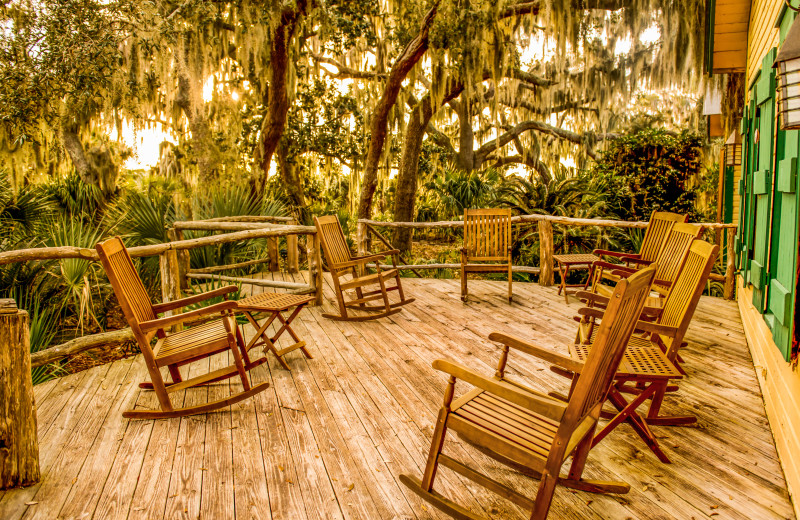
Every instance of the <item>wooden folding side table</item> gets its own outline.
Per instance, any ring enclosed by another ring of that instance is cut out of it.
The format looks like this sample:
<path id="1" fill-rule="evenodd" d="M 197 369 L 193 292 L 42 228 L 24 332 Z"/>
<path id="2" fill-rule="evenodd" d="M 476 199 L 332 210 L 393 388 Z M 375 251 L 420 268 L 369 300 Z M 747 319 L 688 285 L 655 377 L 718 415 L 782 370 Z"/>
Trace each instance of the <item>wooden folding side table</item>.
<path id="1" fill-rule="evenodd" d="M 561 282 L 559 287 L 558 294 L 564 293 L 566 303 L 569 304 L 568 292 L 568 288 L 578 288 L 587 289 L 590 280 L 583 284 L 571 285 L 566 285 L 566 278 L 570 269 L 590 269 L 593 263 L 601 259 L 593 254 L 563 254 L 561 255 L 553 255 L 553 259 L 558 263 L 561 277 Z"/>
<path id="2" fill-rule="evenodd" d="M 265 349 L 273 352 L 282 366 L 288 370 L 290 369 L 283 356 L 297 349 L 301 350 L 307 358 L 311 359 L 312 357 L 305 347 L 306 343 L 299 338 L 290 325 L 302 309 L 310 302 L 314 300 L 314 296 L 271 293 L 262 293 L 237 301 L 238 310 L 242 312 L 257 332 L 248 343 L 245 349 L 247 351 L 256 346 L 265 345 Z M 295 343 L 278 351 L 275 343 L 284 332 L 288 332 Z M 267 329 L 277 318 L 283 324 L 271 338 L 267 333 Z M 260 313 L 269 314 L 268 318 L 264 320 L 263 324 L 259 325 L 253 314 Z M 295 308 L 288 317 L 284 317 L 282 312 Z"/>

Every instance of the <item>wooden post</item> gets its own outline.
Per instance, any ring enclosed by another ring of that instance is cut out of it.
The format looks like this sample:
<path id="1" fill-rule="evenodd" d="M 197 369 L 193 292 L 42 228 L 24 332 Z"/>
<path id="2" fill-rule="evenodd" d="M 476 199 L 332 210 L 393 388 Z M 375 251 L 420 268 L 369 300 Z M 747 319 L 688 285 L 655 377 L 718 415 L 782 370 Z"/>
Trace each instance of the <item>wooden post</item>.
<path id="1" fill-rule="evenodd" d="M 539 250 L 540 256 L 540 261 L 539 284 L 543 286 L 552 286 L 554 282 L 554 263 L 553 256 L 554 252 L 552 223 L 548 221 L 538 221 L 538 227 L 540 246 Z"/>
<path id="2" fill-rule="evenodd" d="M 314 290 L 315 296 L 315 305 L 321 305 L 323 300 L 323 290 L 322 267 L 320 241 L 318 234 L 307 235 L 307 250 L 309 270 L 309 283 Z"/>
<path id="3" fill-rule="evenodd" d="M 357 247 L 358 255 L 361 256 L 367 255 L 369 247 L 368 240 L 368 235 L 367 224 L 359 222 L 357 225 L 357 234 L 356 238 L 357 242 Z"/>
<path id="4" fill-rule="evenodd" d="M 734 299 L 735 281 L 735 248 L 736 228 L 732 227 L 727 229 L 727 261 L 725 277 L 724 293 L 723 295 L 725 300 L 730 300 Z"/>
<path id="5" fill-rule="evenodd" d="M 177 250 L 168 250 L 159 255 L 159 263 L 161 283 L 162 302 L 176 301 L 182 297 L 180 285 L 180 280 L 178 254 Z M 181 313 L 183 309 L 177 309 L 173 311 L 166 311 L 163 316 L 170 316 Z M 182 325 L 176 325 L 172 330 L 182 330 Z"/>
<path id="6" fill-rule="evenodd" d="M 268 268 L 270 272 L 276 272 L 280 270 L 278 258 L 278 237 L 267 237 L 267 246 L 269 259 Z"/>
<path id="7" fill-rule="evenodd" d="M 190 269 L 190 254 L 189 250 L 179 250 L 177 253 L 178 264 L 179 286 L 182 291 L 185 291 L 189 289 L 187 275 Z M 168 229 L 167 236 L 170 241 L 181 241 L 185 239 L 183 230 Z"/>
<path id="8" fill-rule="evenodd" d="M 299 258 L 298 235 L 288 235 L 286 238 L 288 254 L 287 261 L 288 265 L 286 270 L 291 273 L 297 273 L 299 270 Z M 288 225 L 297 225 L 296 221 L 290 221 Z"/>
<path id="9" fill-rule="evenodd" d="M 36 413 L 31 374 L 29 317 L 26 311 L 17 309 L 15 300 L 0 300 L 0 489 L 32 485 L 40 480 L 39 450 Z"/>

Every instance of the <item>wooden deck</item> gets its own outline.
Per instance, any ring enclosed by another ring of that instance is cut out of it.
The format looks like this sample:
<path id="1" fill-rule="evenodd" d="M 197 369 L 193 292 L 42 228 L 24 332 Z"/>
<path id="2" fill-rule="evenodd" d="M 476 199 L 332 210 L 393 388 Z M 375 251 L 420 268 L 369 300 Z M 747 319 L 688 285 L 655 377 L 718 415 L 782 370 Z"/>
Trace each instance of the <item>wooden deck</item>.
<path id="1" fill-rule="evenodd" d="M 293 371 L 282 370 L 274 359 L 253 371 L 253 380 L 272 383 L 267 391 L 222 413 L 159 421 L 127 421 L 120 414 L 138 400 L 137 406 L 157 406 L 152 392 L 140 391 L 135 383 L 147 379 L 141 357 L 119 361 L 46 383 L 36 388 L 43 483 L 28 489 L 0 492 L 0 519 L 249 519 L 376 519 L 445 517 L 398 482 L 400 472 L 420 475 L 446 379 L 430 367 L 434 358 L 452 358 L 491 376 L 500 350 L 486 338 L 491 331 L 504 331 L 565 351 L 577 325 L 570 318 L 579 304 L 566 305 L 553 289 L 515 282 L 513 306 L 506 303 L 504 282 L 470 281 L 471 303 L 461 304 L 457 280 L 404 279 L 405 291 L 418 299 L 399 314 L 377 322 L 345 323 L 322 319 L 319 307 L 304 310 L 294 327 L 308 343 L 314 359 L 306 360 L 298 350 L 286 356 Z M 587 477 L 630 482 L 631 493 L 619 497 L 557 489 L 550 519 L 775 519 L 794 518 L 735 303 L 703 297 L 688 336 L 689 346 L 683 353 L 688 376 L 665 405 L 664 413 L 695 413 L 699 418 L 699 426 L 655 428 L 673 464 L 661 464 L 626 424 L 620 427 L 590 453 Z M 521 510 L 442 468 L 437 489 L 492 518 L 528 518 Z M 450 436 L 449 452 L 489 471 L 500 480 L 534 494 L 533 485 Z M 512 373 L 543 390 L 565 387 L 565 382 L 537 361 L 511 354 Z M 227 383 L 185 392 L 185 405 L 201 403 L 228 393 Z M 331 289 L 326 287 L 325 311 L 333 310 Z M 211 359 L 211 368 L 227 360 Z"/>

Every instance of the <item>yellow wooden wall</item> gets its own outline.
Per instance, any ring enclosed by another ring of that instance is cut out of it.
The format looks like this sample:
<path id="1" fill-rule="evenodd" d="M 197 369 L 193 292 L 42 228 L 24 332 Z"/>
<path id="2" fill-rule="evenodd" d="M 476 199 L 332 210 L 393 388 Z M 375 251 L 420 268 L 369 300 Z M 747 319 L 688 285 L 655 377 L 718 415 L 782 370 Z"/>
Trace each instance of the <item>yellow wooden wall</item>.
<path id="1" fill-rule="evenodd" d="M 779 46 L 779 30 L 774 26 L 781 8 L 785 4 L 784 0 L 753 0 L 751 6 L 748 39 L 747 66 L 747 85 L 749 85 L 761 67 L 761 61 L 766 53 L 773 47 Z"/>
<path id="2" fill-rule="evenodd" d="M 738 303 L 746 336 L 761 389 L 769 422 L 775 441 L 778 454 L 783 468 L 796 516 L 800 518 L 800 471 L 800 374 L 787 363 L 772 338 L 772 334 L 762 316 L 752 304 L 752 293 L 750 288 L 744 288 L 740 276 L 738 282 Z"/>

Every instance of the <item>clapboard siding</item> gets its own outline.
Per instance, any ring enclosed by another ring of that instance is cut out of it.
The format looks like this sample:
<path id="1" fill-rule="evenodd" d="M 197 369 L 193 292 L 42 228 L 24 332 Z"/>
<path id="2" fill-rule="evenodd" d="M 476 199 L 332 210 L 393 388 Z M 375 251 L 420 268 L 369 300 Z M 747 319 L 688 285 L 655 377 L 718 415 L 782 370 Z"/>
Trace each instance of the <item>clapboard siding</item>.
<path id="1" fill-rule="evenodd" d="M 781 8 L 784 4 L 784 0 L 753 0 L 750 15 L 747 61 L 747 85 L 751 83 L 760 70 L 762 58 L 773 47 L 779 46 L 779 31 L 774 25 Z"/>

